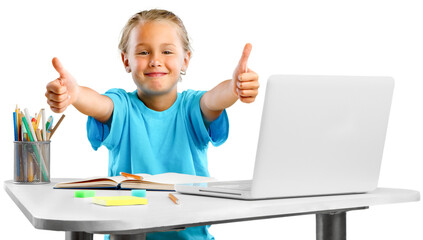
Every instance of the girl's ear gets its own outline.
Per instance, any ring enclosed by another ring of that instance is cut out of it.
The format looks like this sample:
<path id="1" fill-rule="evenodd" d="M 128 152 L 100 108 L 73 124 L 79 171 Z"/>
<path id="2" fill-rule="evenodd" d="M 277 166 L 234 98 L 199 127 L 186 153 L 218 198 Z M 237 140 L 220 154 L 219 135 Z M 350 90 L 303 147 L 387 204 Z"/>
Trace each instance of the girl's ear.
<path id="1" fill-rule="evenodd" d="M 131 69 L 129 65 L 129 61 L 126 54 L 127 53 L 121 52 L 121 55 L 122 61 L 124 65 L 126 72 L 130 73 L 131 71 Z"/>
<path id="2" fill-rule="evenodd" d="M 185 53 L 183 66 L 182 69 L 185 73 L 186 72 L 188 67 L 191 56 L 191 52 L 189 51 Z"/>

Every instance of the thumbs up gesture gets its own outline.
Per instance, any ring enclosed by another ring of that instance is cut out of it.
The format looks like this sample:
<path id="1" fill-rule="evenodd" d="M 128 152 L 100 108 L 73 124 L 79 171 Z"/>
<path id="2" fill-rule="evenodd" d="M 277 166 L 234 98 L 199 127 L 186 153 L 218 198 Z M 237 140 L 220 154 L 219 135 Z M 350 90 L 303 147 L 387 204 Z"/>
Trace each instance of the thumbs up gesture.
<path id="1" fill-rule="evenodd" d="M 59 74 L 59 78 L 56 79 L 48 83 L 46 87 L 47 91 L 45 95 L 47 98 L 47 102 L 50 106 L 53 112 L 60 113 L 66 110 L 66 109 L 70 104 L 74 103 L 78 94 L 79 88 L 78 84 L 74 78 L 70 73 L 65 70 L 58 58 L 53 58 L 52 63 L 55 69 Z"/>
<path id="2" fill-rule="evenodd" d="M 258 94 L 258 90 L 259 86 L 258 77 L 257 73 L 248 68 L 247 65 L 248 60 L 252 47 L 251 43 L 247 43 L 244 48 L 241 58 L 233 74 L 232 82 L 233 86 L 233 90 L 240 100 L 245 103 L 250 103 L 254 102 L 256 97 Z"/>

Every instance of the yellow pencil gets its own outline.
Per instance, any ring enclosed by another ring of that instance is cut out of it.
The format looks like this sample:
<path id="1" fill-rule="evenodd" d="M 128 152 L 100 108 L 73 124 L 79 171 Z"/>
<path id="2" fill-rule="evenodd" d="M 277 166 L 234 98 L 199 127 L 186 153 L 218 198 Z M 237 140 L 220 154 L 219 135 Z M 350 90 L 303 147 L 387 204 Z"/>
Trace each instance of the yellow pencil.
<path id="1" fill-rule="evenodd" d="M 42 110 L 42 108 L 37 116 L 35 129 L 39 129 L 38 128 L 40 121 Z"/>
<path id="2" fill-rule="evenodd" d="M 45 110 L 44 108 L 41 109 L 42 121 L 42 137 L 43 141 L 47 141 L 46 129 L 46 125 Z"/>
<path id="3" fill-rule="evenodd" d="M 32 157 L 30 153 L 28 151 L 28 158 L 27 156 L 28 162 L 28 182 L 33 182 L 34 178 L 34 169 Z"/>

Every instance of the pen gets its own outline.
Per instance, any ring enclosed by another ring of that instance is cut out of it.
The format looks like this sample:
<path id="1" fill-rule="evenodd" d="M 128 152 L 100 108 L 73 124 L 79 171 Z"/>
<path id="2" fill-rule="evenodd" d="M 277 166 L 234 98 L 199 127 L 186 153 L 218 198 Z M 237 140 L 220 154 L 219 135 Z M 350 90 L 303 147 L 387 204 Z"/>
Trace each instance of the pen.
<path id="1" fill-rule="evenodd" d="M 21 133 L 20 118 L 20 109 L 19 109 L 17 104 L 15 109 L 16 115 L 17 132 L 18 137 L 17 141 L 20 141 L 21 139 Z"/>
<path id="2" fill-rule="evenodd" d="M 136 175 L 123 172 L 120 172 L 120 175 L 128 178 L 133 178 L 139 180 L 143 180 L 143 177 Z"/>
<path id="3" fill-rule="evenodd" d="M 176 204 L 179 205 L 180 203 L 179 199 L 176 197 L 171 193 L 168 194 L 170 195 L 168 195 L 171 200 Z"/>
<path id="4" fill-rule="evenodd" d="M 17 116 L 16 112 L 13 112 L 13 116 L 14 130 L 14 140 L 17 141 L 18 141 L 18 133 Z"/>
<path id="5" fill-rule="evenodd" d="M 24 119 L 26 119 L 27 125 L 24 125 L 27 127 L 27 131 L 31 133 L 30 137 L 31 139 L 31 135 L 35 138 L 36 136 L 35 131 L 33 127 L 29 112 L 27 108 L 25 108 L 24 111 Z M 30 141 L 36 141 L 34 142 L 38 141 L 35 139 Z M 28 128 L 27 126 L 28 124 Z"/>
<path id="6" fill-rule="evenodd" d="M 53 122 L 53 118 L 54 117 L 50 116 L 49 117 L 46 124 L 46 131 L 50 132 L 50 129 Z"/>
<path id="7" fill-rule="evenodd" d="M 31 121 L 32 126 L 34 130 L 34 132 L 37 128 L 36 123 L 36 119 L 34 118 L 32 118 Z"/>
<path id="8" fill-rule="evenodd" d="M 13 113 L 14 131 L 14 140 L 17 141 L 18 141 L 18 127 L 17 122 L 18 124 L 17 115 L 17 110 L 14 112 Z M 16 176 L 19 177 L 20 177 L 20 165 L 19 147 L 16 147 L 15 145 L 15 156 L 19 159 L 16 162 Z"/>
<path id="9" fill-rule="evenodd" d="M 20 139 L 22 141 L 26 141 L 27 139 L 25 135 L 26 133 L 27 135 L 26 129 L 25 127 L 22 118 L 23 120 L 23 114 L 24 113 L 20 112 L 20 118 L 19 120 L 21 129 L 20 134 L 21 134 Z"/>

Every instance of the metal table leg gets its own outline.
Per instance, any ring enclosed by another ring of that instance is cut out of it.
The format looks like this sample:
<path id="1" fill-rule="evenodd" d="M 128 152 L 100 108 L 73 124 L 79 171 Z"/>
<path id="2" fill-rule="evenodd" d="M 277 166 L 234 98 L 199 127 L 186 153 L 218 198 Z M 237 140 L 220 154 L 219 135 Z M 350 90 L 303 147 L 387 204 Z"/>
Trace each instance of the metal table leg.
<path id="1" fill-rule="evenodd" d="M 346 211 L 339 211 L 341 212 L 326 213 L 322 213 L 316 214 L 316 240 L 346 240 Z"/>
<path id="2" fill-rule="evenodd" d="M 93 240 L 93 235 L 92 233 L 80 232 L 75 232 L 67 231 L 65 234 L 65 240 Z"/>
<path id="3" fill-rule="evenodd" d="M 146 238 L 146 234 L 144 233 L 140 234 L 130 234 L 126 235 L 110 234 L 110 240 L 145 240 Z"/>

